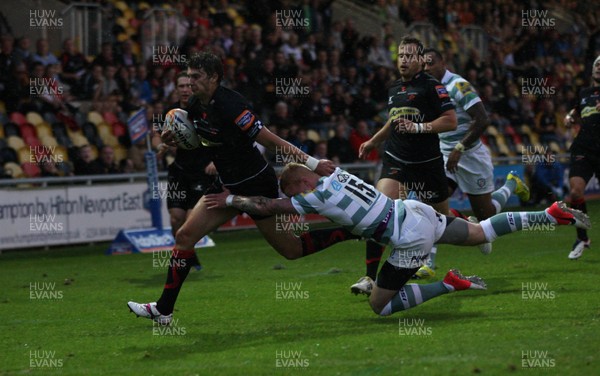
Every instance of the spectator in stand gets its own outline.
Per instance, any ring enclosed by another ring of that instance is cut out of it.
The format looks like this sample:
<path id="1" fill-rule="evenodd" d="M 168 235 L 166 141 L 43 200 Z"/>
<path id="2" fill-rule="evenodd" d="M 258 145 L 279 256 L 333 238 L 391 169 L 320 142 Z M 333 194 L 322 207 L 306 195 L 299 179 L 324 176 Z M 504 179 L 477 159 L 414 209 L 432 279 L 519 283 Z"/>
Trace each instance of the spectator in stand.
<path id="1" fill-rule="evenodd" d="M 135 171 L 134 165 L 132 160 L 128 158 L 125 158 L 120 161 L 119 166 L 119 172 L 122 173 L 134 173 Z"/>
<path id="2" fill-rule="evenodd" d="M 79 89 L 79 83 L 86 72 L 87 62 L 85 57 L 83 54 L 76 50 L 75 45 L 72 39 L 68 38 L 63 41 L 63 52 L 60 57 L 60 61 L 62 66 L 62 77 L 65 83 L 71 86 L 73 92 L 76 93 Z"/>
<path id="3" fill-rule="evenodd" d="M 27 36 L 23 36 L 17 40 L 16 46 L 14 50 L 15 54 L 15 58 L 17 63 L 25 63 L 27 67 L 31 62 L 33 55 L 30 50 L 31 46 L 31 39 Z"/>
<path id="4" fill-rule="evenodd" d="M 270 125 L 275 125 L 273 126 L 288 128 L 292 125 L 292 120 L 289 115 L 289 108 L 288 104 L 284 101 L 279 101 L 275 106 L 275 113 L 271 116 L 270 121 Z"/>
<path id="5" fill-rule="evenodd" d="M 322 92 L 318 89 L 312 91 L 309 97 L 304 100 L 299 110 L 298 116 L 309 129 L 313 129 L 322 134 L 326 134 L 326 125 L 329 119 L 330 111 L 329 102 L 328 98 L 324 97 Z"/>
<path id="6" fill-rule="evenodd" d="M 119 168 L 116 163 L 115 159 L 114 150 L 111 146 L 106 145 L 101 148 L 100 155 L 97 159 L 92 162 L 93 166 L 93 170 L 98 174 L 114 174 L 120 172 Z"/>
<path id="7" fill-rule="evenodd" d="M 350 146 L 356 158 L 359 154 L 359 149 L 361 144 L 367 141 L 373 137 L 369 129 L 369 126 L 366 120 L 359 120 L 356 124 L 355 128 L 351 131 L 349 139 Z M 380 160 L 378 152 L 375 148 L 367 156 L 365 160 L 375 162 Z"/>
<path id="8" fill-rule="evenodd" d="M 385 108 L 385 105 L 381 103 L 377 103 L 371 96 L 371 89 L 368 84 L 364 84 L 361 88 L 360 94 L 354 98 L 351 108 L 350 113 L 354 119 L 371 119 L 375 117 L 381 110 Z"/>
<path id="9" fill-rule="evenodd" d="M 349 127 L 345 119 L 341 118 L 335 126 L 335 133 L 333 137 L 328 140 L 327 146 L 329 159 L 333 160 L 336 156 L 338 158 L 340 163 L 352 163 L 356 161 L 358 157 L 358 154 L 354 153 L 349 142 L 348 136 L 349 132 Z"/>
<path id="10" fill-rule="evenodd" d="M 91 69 L 91 72 L 86 73 L 82 78 L 80 85 L 81 88 L 79 96 L 80 99 L 92 101 L 98 100 L 101 96 L 102 90 L 102 84 L 104 80 L 103 73 L 103 67 L 100 65 L 94 64 Z"/>
<path id="11" fill-rule="evenodd" d="M 147 68 L 143 65 L 139 65 L 137 68 L 136 77 L 132 85 L 132 87 L 134 94 L 134 103 L 138 102 L 138 101 L 142 104 L 147 104 L 152 102 L 153 95 L 151 83 L 148 79 L 148 75 Z"/>
<path id="12" fill-rule="evenodd" d="M 101 173 L 98 169 L 97 163 L 94 163 L 92 151 L 90 145 L 84 145 L 78 148 L 77 158 L 74 162 L 74 175 L 95 175 Z"/>
<path id="13" fill-rule="evenodd" d="M 104 66 L 101 86 L 100 95 L 100 100 L 105 100 L 108 96 L 114 92 L 119 90 L 119 86 L 116 80 L 117 67 L 113 65 Z"/>
<path id="14" fill-rule="evenodd" d="M 119 66 L 118 61 L 114 58 L 113 45 L 109 42 L 104 42 L 101 46 L 101 50 L 99 55 L 95 59 L 93 62 L 93 65 L 99 65 L 103 67 L 108 65 L 112 65 Z"/>
<path id="15" fill-rule="evenodd" d="M 17 86 L 17 79 L 13 73 L 17 66 L 17 62 L 13 48 L 14 48 L 14 37 L 9 34 L 5 34 L 0 37 L 0 99 L 4 101 L 8 110 L 14 110 L 19 102 Z"/>
<path id="16" fill-rule="evenodd" d="M 310 139 L 308 139 L 306 130 L 302 128 L 299 128 L 296 133 L 295 138 L 291 143 L 307 154 L 309 155 L 313 155 L 315 151 L 315 142 Z"/>
<path id="17" fill-rule="evenodd" d="M 60 62 L 54 54 L 49 51 L 49 47 L 48 40 L 44 38 L 39 38 L 36 44 L 36 52 L 32 58 L 32 62 L 39 62 L 46 66 L 50 64 L 60 64 Z"/>
<path id="18" fill-rule="evenodd" d="M 319 159 L 326 159 L 328 155 L 328 151 L 327 146 L 328 146 L 328 142 L 324 140 L 322 140 L 318 142 L 317 141 L 314 151 L 313 157 Z"/>
<path id="19" fill-rule="evenodd" d="M 127 38 L 121 45 L 121 50 L 117 57 L 117 61 L 119 65 L 128 67 L 131 66 L 136 66 L 139 64 L 137 56 L 133 52 L 133 41 Z"/>
<path id="20" fill-rule="evenodd" d="M 538 134 L 540 138 L 540 142 L 546 146 L 553 142 L 555 142 L 564 148 L 565 139 L 558 135 L 558 124 L 559 120 L 558 115 L 555 111 L 554 102 L 548 98 L 541 101 L 541 108 L 535 117 L 535 130 Z"/>

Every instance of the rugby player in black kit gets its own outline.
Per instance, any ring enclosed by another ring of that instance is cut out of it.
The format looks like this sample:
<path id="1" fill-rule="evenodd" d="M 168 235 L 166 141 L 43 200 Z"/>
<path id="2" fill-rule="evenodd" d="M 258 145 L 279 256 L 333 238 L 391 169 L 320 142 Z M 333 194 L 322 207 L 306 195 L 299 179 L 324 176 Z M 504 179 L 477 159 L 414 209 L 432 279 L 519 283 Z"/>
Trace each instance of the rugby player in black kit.
<path id="1" fill-rule="evenodd" d="M 167 207 L 169 212 L 172 231 L 174 237 L 195 205 L 205 193 L 214 193 L 220 191 L 220 184 L 216 176 L 217 171 L 210 159 L 208 150 L 204 146 L 190 150 L 177 148 L 175 152 L 175 158 L 168 168 L 168 184 Z M 169 110 L 177 108 L 186 109 L 192 93 L 190 79 L 186 72 L 182 72 L 177 75 L 175 90 L 180 100 L 172 104 L 165 112 L 165 116 Z M 170 147 L 163 143 L 159 145 L 158 152 L 159 157 Z"/>
<path id="2" fill-rule="evenodd" d="M 571 206 L 587 214 L 587 209 L 584 195 L 585 187 L 595 173 L 597 179 L 600 179 L 600 54 L 594 61 L 592 68 L 592 86 L 581 90 L 578 98 L 579 102 L 574 109 L 570 111 L 565 120 L 565 124 L 569 127 L 574 123 L 579 123 L 581 127 L 570 148 L 570 164 L 569 179 Z M 585 229 L 577 229 L 577 238 L 567 258 L 572 259 L 578 259 L 583 253 L 585 249 L 590 247 L 591 242 Z"/>
<path id="3" fill-rule="evenodd" d="M 204 52 L 194 55 L 190 60 L 187 72 L 191 80 L 193 94 L 187 108 L 189 118 L 193 120 L 202 143 L 209 152 L 209 158 L 214 162 L 222 184 L 235 195 L 278 197 L 278 183 L 274 169 L 268 164 L 254 144 L 255 140 L 274 153 L 283 155 L 300 162 L 322 176 L 330 175 L 335 169 L 333 162 L 326 160 L 316 160 L 270 132 L 260 121 L 250 107 L 246 99 L 238 93 L 219 85 L 223 76 L 223 64 L 215 54 Z M 191 214 L 176 234 L 176 242 L 172 255 L 165 285 L 160 299 L 155 303 L 142 304 L 128 301 L 129 309 L 138 316 L 149 318 L 160 324 L 167 325 L 171 322 L 173 309 L 180 289 L 189 271 L 195 255 L 194 246 L 197 241 L 239 213 L 237 209 L 230 207 L 208 211 L 203 197 L 193 209 Z M 277 231 L 275 216 L 252 216 L 259 230 L 271 246 L 287 259 L 296 259 L 319 251 L 339 241 L 359 238 L 341 227 L 311 231 L 298 236 L 291 233 Z M 169 131 L 164 131 L 163 140 L 168 143 L 173 138 Z"/>
<path id="4" fill-rule="evenodd" d="M 438 133 L 449 131 L 456 129 L 457 121 L 455 110 L 445 86 L 424 71 L 425 63 L 423 44 L 417 39 L 412 37 L 405 37 L 399 42 L 397 64 L 401 78 L 393 83 L 388 90 L 388 120 L 382 129 L 360 147 L 359 157 L 364 158 L 386 140 L 381 177 L 375 187 L 391 199 L 406 199 L 409 192 L 413 192 L 418 200 L 431 206 L 441 214 L 448 215 L 448 188 L 443 158 L 439 146 Z M 376 242 L 368 241 L 366 252 L 367 275 L 351 286 L 351 292 L 370 294 L 384 248 Z"/>

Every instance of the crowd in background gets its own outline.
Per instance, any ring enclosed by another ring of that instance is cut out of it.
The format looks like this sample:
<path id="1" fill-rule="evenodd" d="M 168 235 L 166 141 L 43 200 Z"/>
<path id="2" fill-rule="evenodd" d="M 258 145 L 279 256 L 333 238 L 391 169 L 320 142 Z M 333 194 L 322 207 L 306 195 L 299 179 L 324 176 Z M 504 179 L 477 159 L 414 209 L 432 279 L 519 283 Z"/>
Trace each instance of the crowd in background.
<path id="1" fill-rule="evenodd" d="M 222 57 L 226 71 L 222 84 L 245 95 L 271 130 L 317 158 L 326 157 L 340 163 L 356 162 L 358 147 L 386 122 L 387 84 L 399 78 L 395 65 L 397 44 L 401 37 L 390 30 L 393 23 L 429 22 L 437 28 L 439 38 L 436 47 L 441 50 L 450 69 L 466 77 L 478 90 L 497 132 L 516 136 L 508 144 L 511 155 L 522 152 L 515 147 L 522 134 L 518 128 L 524 124 L 537 133 L 541 144 L 556 143 L 564 153 L 572 136 L 564 127 L 563 117 L 575 104 L 578 89 L 589 85 L 589 70 L 594 57 L 600 53 L 600 13 L 596 4 L 578 1 L 526 2 L 511 0 L 496 0 L 483 2 L 438 0 L 393 0 L 363 1 L 382 16 L 381 28 L 368 34 L 358 32 L 353 20 L 333 21 L 332 1 L 319 0 L 287 1 L 159 1 L 152 5 L 169 5 L 181 13 L 180 27 L 185 28 L 185 37 L 175 45 L 180 56 L 188 56 L 207 48 Z M 0 41 L 0 97 L 8 111 L 51 113 L 71 127 L 83 126 L 86 111 L 113 112 L 124 124 L 130 113 L 144 105 L 150 118 L 177 100 L 173 78 L 186 66 L 175 59 L 143 59 L 139 34 L 126 39 L 117 37 L 123 32 L 114 21 L 122 14 L 111 2 L 101 2 L 108 23 L 106 37 L 97 56 L 84 56 L 76 50 L 74 40 L 65 40 L 60 51 L 49 51 L 47 40 L 4 34 Z M 524 22 L 528 15 L 524 9 L 558 9 L 574 21 L 566 27 L 528 27 Z M 461 26 L 481 26 L 487 34 L 487 51 L 481 51 L 470 46 L 460 32 Z M 61 88 L 60 95 L 30 96 L 30 77 L 55 78 L 51 82 Z M 125 133 L 118 140 L 130 150 L 128 165 L 135 170 L 143 170 L 143 145 L 131 145 Z M 301 10 L 300 25 L 288 27 L 281 9 Z M 140 25 L 143 11 L 135 2 L 128 2 L 136 16 L 129 24 Z M 495 155 L 507 154 L 501 149 L 494 150 L 493 135 L 485 135 Z M 373 153 L 368 160 L 377 161 L 380 155 Z M 95 144 L 100 153 L 105 145 Z"/>

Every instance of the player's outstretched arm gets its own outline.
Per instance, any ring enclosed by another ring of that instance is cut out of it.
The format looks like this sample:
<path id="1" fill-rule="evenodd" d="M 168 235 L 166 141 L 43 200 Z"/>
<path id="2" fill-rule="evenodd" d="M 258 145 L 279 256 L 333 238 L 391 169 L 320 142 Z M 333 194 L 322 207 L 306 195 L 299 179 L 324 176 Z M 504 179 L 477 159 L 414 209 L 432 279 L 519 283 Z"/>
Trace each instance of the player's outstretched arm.
<path id="1" fill-rule="evenodd" d="M 335 170 L 335 166 L 333 162 L 326 159 L 318 160 L 303 152 L 295 146 L 269 131 L 266 127 L 263 127 L 258 134 L 256 141 L 258 142 L 276 155 L 283 155 L 292 158 L 287 158 L 288 161 L 292 161 L 304 164 L 312 170 L 321 176 L 328 176 Z"/>
<path id="2" fill-rule="evenodd" d="M 261 215 L 267 216 L 277 214 L 297 214 L 296 210 L 292 204 L 290 198 L 278 199 L 272 199 L 261 196 L 254 196 L 250 197 L 235 195 L 231 195 L 229 191 L 225 190 L 224 192 L 216 194 L 209 194 L 204 196 L 204 201 L 208 209 L 214 209 L 232 207 L 250 214 Z"/>

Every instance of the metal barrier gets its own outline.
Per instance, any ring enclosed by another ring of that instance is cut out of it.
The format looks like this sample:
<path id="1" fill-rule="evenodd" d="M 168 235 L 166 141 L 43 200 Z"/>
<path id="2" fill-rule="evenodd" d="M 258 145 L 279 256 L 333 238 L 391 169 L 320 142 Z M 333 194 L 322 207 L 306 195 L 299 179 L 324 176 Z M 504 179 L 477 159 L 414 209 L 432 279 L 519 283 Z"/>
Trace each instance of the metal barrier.
<path id="1" fill-rule="evenodd" d="M 73 3 L 61 11 L 65 24 L 62 29 L 62 40 L 69 38 L 73 40 L 76 47 L 81 53 L 87 56 L 95 56 L 100 50 L 102 41 L 103 23 L 102 10 L 98 4 L 82 3 Z"/>

